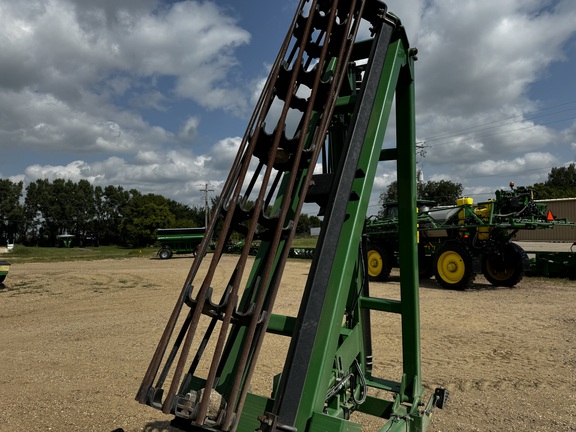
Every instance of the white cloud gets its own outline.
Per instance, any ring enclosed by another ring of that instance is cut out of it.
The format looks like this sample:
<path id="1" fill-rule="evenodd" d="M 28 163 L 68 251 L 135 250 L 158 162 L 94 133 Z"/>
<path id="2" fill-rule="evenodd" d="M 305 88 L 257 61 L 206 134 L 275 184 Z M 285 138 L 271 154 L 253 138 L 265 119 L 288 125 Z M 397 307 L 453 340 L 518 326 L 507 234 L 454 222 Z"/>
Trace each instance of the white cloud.
<path id="1" fill-rule="evenodd" d="M 536 152 L 531 152 L 519 157 L 507 160 L 503 159 L 497 160 L 484 160 L 468 168 L 465 173 L 461 172 L 464 179 L 486 176 L 491 176 L 503 178 L 508 178 L 518 184 L 531 184 L 544 181 L 551 168 L 560 165 L 561 163 L 556 156 L 550 153 Z M 526 179 L 530 179 L 529 183 Z"/>
<path id="2" fill-rule="evenodd" d="M 193 140 L 197 136 L 197 132 L 200 122 L 199 117 L 192 116 L 187 119 L 183 125 L 180 130 L 179 136 L 182 140 L 189 141 Z"/>
<path id="3" fill-rule="evenodd" d="M 194 204 L 201 198 L 200 186 L 208 183 L 219 193 L 218 189 L 229 172 L 240 142 L 240 138 L 227 138 L 216 143 L 209 153 L 204 155 L 195 155 L 187 150 L 175 150 L 158 152 L 151 150 L 140 151 L 130 160 L 114 156 L 100 161 L 90 162 L 79 160 L 63 165 L 45 165 L 35 164 L 27 167 L 22 180 L 27 184 L 39 179 L 53 180 L 59 178 L 69 179 L 76 182 L 83 178 L 96 185 L 121 185 L 126 189 L 134 188 L 143 193 L 156 193 L 189 204 Z"/>
<path id="4" fill-rule="evenodd" d="M 171 139 L 172 135 L 160 127 L 150 127 L 138 117 L 128 112 L 118 112 L 111 106 L 107 112 L 105 105 L 90 112 L 79 110 L 72 105 L 49 94 L 38 94 L 26 89 L 18 93 L 12 92 L 0 92 L 0 106 L 7 107 L 0 118 L 0 148 L 8 149 L 15 148 L 50 151 L 93 152 L 99 151 L 114 152 L 130 152 L 142 147 L 146 148 Z M 86 99 L 97 99 L 87 94 Z"/>
<path id="5" fill-rule="evenodd" d="M 108 1 L 95 3 L 82 0 L 32 0 L 25 2 L 1 2 L 0 7 L 0 63 L 2 67 L 0 78 L 0 127 L 1 147 L 53 150 L 126 152 L 163 145 L 174 138 L 173 134 L 142 119 L 134 109 L 166 110 L 169 100 L 175 97 L 189 99 L 209 109 L 220 108 L 237 112 L 246 109 L 244 94 L 227 82 L 229 72 L 239 64 L 233 53 L 238 46 L 249 43 L 250 34 L 236 25 L 235 19 L 213 3 L 189 1 L 159 6 L 158 2 Z M 117 104 L 119 97 L 126 97 L 131 110 Z M 187 140 L 194 137 L 192 124 L 186 127 Z"/>
<path id="6" fill-rule="evenodd" d="M 550 63 L 565 58 L 562 49 L 565 42 L 575 31 L 573 24 L 576 19 L 576 8 L 563 1 L 556 9 L 544 10 L 542 2 L 514 0 L 490 0 L 479 2 L 468 0 L 456 2 L 449 0 L 438 0 L 425 10 L 421 29 L 415 42 L 419 45 L 419 75 L 427 77 L 419 87 L 420 98 L 429 107 L 451 115 L 459 116 L 463 113 L 481 113 L 494 107 L 509 106 L 525 98 L 528 86 L 541 75 Z"/>
<path id="7" fill-rule="evenodd" d="M 26 2 L 0 2 L 0 150 L 9 155 L 13 149 L 51 155 L 50 164 L 31 159 L 25 174 L 13 175 L 11 179 L 63 178 L 86 178 L 98 184 L 117 184 L 188 201 L 202 196 L 199 190 L 206 181 L 218 188 L 228 173 L 241 139 L 222 137 L 238 133 L 219 130 L 219 110 L 244 115 L 257 100 L 275 51 L 266 59 L 251 53 L 250 61 L 256 59 L 263 67 L 252 77 L 240 78 L 239 48 L 250 44 L 250 34 L 240 27 L 234 13 L 215 2 L 192 1 L 162 2 L 155 0 L 30 0 Z M 416 64 L 417 138 L 426 142 L 426 157 L 421 159 L 427 179 L 447 179 L 464 183 L 470 194 L 496 189 L 485 184 L 508 184 L 508 172 L 523 182 L 542 181 L 549 167 L 574 159 L 576 150 L 575 125 L 556 130 L 531 114 L 543 108 L 542 102 L 530 99 L 530 87 L 549 72 L 551 64 L 565 60 L 568 42 L 576 36 L 576 3 L 571 0 L 457 0 L 388 0 L 389 10 L 400 17 L 420 55 Z M 376 196 L 396 178 L 396 169 L 389 164 L 379 170 L 375 182 Z M 198 141 L 215 143 L 211 149 L 202 150 Z M 396 126 L 389 124 L 387 140 L 392 136 Z M 280 6 L 295 10 L 294 0 Z M 4 172 L 11 159 L 0 160 Z"/>
<path id="8" fill-rule="evenodd" d="M 576 3 L 571 1 L 499 0 L 476 1 L 470 0 L 447 0 L 402 2 L 389 0 L 389 10 L 398 14 L 406 25 L 413 44 L 419 48 L 419 59 L 416 63 L 416 92 L 418 137 L 426 142 L 426 156 L 423 160 L 428 174 L 438 178 L 453 179 L 461 176 L 466 184 L 495 181 L 490 177 L 508 172 L 517 173 L 524 171 L 532 173 L 526 179 L 541 178 L 554 163 L 559 163 L 568 143 L 574 142 L 574 131 L 558 131 L 537 122 L 546 123 L 550 118 L 539 118 L 539 110 L 545 107 L 538 101 L 530 99 L 530 88 L 537 80 L 546 75 L 551 64 L 566 59 L 566 45 L 576 34 Z M 537 176 L 534 172 L 537 168 L 541 170 Z"/>

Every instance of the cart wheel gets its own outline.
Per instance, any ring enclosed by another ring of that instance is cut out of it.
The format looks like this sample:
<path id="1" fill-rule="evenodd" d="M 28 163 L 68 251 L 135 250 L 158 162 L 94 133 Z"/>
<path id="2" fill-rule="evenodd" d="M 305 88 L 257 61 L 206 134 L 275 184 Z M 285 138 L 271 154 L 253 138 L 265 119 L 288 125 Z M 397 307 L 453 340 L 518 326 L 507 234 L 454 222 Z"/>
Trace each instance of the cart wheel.
<path id="1" fill-rule="evenodd" d="M 529 266 L 529 259 L 525 251 L 519 246 L 513 243 L 508 243 L 496 253 L 484 256 L 482 264 L 482 271 L 487 280 L 494 286 L 498 286 L 513 287 L 523 279 L 526 262 Z"/>
<path id="2" fill-rule="evenodd" d="M 366 255 L 367 259 L 369 280 L 374 281 L 383 281 L 387 280 L 390 274 L 392 265 L 390 260 L 390 256 L 386 249 L 373 245 L 368 245 L 368 250 Z"/>
<path id="3" fill-rule="evenodd" d="M 471 254 L 466 246 L 454 241 L 444 243 L 438 254 L 436 260 L 436 264 L 434 267 L 436 280 L 443 287 L 449 289 L 463 290 L 470 287 L 475 279 L 475 275 L 473 271 L 473 260 Z"/>
<path id="4" fill-rule="evenodd" d="M 158 253 L 159 258 L 164 260 L 165 259 L 169 259 L 172 257 L 172 253 L 169 249 L 163 248 L 164 249 L 160 249 Z"/>

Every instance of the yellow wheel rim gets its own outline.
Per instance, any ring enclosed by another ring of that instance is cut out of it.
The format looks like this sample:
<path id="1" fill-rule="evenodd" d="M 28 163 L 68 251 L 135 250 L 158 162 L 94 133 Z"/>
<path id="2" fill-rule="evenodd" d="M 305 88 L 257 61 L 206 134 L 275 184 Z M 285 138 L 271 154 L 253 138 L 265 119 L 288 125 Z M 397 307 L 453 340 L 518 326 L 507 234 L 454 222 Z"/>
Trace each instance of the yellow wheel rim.
<path id="1" fill-rule="evenodd" d="M 494 279 L 500 281 L 505 281 L 509 279 L 512 275 L 514 271 L 514 269 L 509 266 L 503 271 L 500 272 L 495 270 L 490 262 L 491 261 L 487 259 L 485 268 L 487 273 Z"/>
<path id="2" fill-rule="evenodd" d="M 369 250 L 367 254 L 368 266 L 368 272 L 370 277 L 376 277 L 380 275 L 383 269 L 383 262 L 381 254 L 375 250 Z"/>
<path id="3" fill-rule="evenodd" d="M 460 282 L 466 273 L 465 264 L 460 254 L 454 251 L 445 251 L 439 256 L 437 265 L 439 274 L 445 282 L 453 284 Z"/>

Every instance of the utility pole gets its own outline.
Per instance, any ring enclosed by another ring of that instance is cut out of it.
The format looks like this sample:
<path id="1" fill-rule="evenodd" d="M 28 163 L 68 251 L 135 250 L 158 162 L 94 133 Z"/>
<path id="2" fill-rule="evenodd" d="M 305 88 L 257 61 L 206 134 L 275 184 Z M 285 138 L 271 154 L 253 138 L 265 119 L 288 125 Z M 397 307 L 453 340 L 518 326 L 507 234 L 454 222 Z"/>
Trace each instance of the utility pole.
<path id="1" fill-rule="evenodd" d="M 208 224 L 208 216 L 209 212 L 208 199 L 208 192 L 211 192 L 215 190 L 211 189 L 208 189 L 209 185 L 210 184 L 206 183 L 204 189 L 200 189 L 200 191 L 204 192 L 205 210 L 205 228 L 207 228 Z"/>

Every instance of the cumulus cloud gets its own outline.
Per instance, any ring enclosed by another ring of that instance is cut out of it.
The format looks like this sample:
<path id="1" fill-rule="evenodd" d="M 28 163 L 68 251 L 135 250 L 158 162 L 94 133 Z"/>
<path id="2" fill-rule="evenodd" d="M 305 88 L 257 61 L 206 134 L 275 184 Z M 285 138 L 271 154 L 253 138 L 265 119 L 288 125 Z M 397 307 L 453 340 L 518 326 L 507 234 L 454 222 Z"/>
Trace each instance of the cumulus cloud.
<path id="1" fill-rule="evenodd" d="M 229 173 L 240 142 L 240 138 L 228 138 L 218 142 L 207 154 L 197 155 L 188 150 L 176 150 L 164 151 L 144 150 L 137 152 L 133 158 L 123 158 L 115 156 L 92 162 L 77 160 L 65 165 L 44 165 L 36 164 L 28 166 L 20 179 L 27 184 L 40 179 L 54 180 L 60 178 L 69 179 L 76 182 L 82 179 L 86 179 L 96 186 L 121 185 L 126 189 L 134 188 L 144 193 L 157 193 L 188 204 L 193 204 L 201 198 L 200 186 L 209 183 L 217 189 Z"/>
<path id="2" fill-rule="evenodd" d="M 142 0 L 31 0 L 24 2 L 0 2 L 0 150 L 4 151 L 0 166 L 6 172 L 13 149 L 43 155 L 60 155 L 44 162 L 32 158 L 23 174 L 10 173 L 12 179 L 58 178 L 87 179 L 96 184 L 118 184 L 189 201 L 199 197 L 206 181 L 216 187 L 225 179 L 241 140 L 235 136 L 244 130 L 223 131 L 220 114 L 243 115 L 255 104 L 276 51 L 268 57 L 249 56 L 262 66 L 249 77 L 240 76 L 239 56 L 250 42 L 250 33 L 242 28 L 233 7 L 243 10 L 243 4 L 225 7 L 215 2 Z M 576 147 L 575 126 L 562 127 L 539 117 L 546 106 L 531 96 L 532 85 L 548 73 L 552 64 L 566 60 L 567 44 L 576 37 L 576 3 L 571 0 L 434 0 L 388 0 L 389 10 L 401 18 L 412 42 L 420 51 L 416 65 L 417 133 L 427 155 L 420 159 L 428 181 L 446 179 L 464 183 L 468 194 L 495 190 L 486 184 L 507 184 L 509 173 L 526 184 L 544 179 L 550 167 L 575 159 Z M 390 164 L 379 168 L 375 182 L 375 199 L 396 177 L 396 168 Z M 295 0 L 284 2 L 281 9 L 295 10 Z M 386 140 L 387 147 L 396 127 L 390 123 Z"/>
<path id="3" fill-rule="evenodd" d="M 389 9 L 401 17 L 407 28 L 412 43 L 419 48 L 419 59 L 416 63 L 416 92 L 418 137 L 424 142 L 426 170 L 437 178 L 443 175 L 445 179 L 461 178 L 468 184 L 490 181 L 489 176 L 497 176 L 506 172 L 519 173 L 538 169 L 545 175 L 550 166 L 560 162 L 558 155 L 550 153 L 551 147 L 562 154 L 574 140 L 574 131 L 553 129 L 554 123 L 544 116 L 546 106 L 530 97 L 531 86 L 539 79 L 547 74 L 550 64 L 566 60 L 566 45 L 575 35 L 576 3 L 564 0 L 557 1 L 491 0 L 479 2 L 471 0 L 402 1 L 389 0 Z M 532 173 L 531 178 L 540 178 Z"/>
<path id="4" fill-rule="evenodd" d="M 193 140 L 197 136 L 197 132 L 200 122 L 199 118 L 194 116 L 190 116 L 185 122 L 181 128 L 179 135 L 182 140 L 189 141 Z"/>
<path id="5" fill-rule="evenodd" d="M 33 0 L 25 2 L 1 2 L 0 7 L 0 61 L 2 68 L 0 79 L 0 104 L 3 114 L 0 118 L 1 147 L 23 146 L 32 149 L 56 149 L 80 151 L 103 150 L 113 152 L 133 151 L 141 146 L 158 146 L 173 138 L 172 134 L 143 120 L 135 109 L 165 110 L 169 100 L 175 97 L 191 100 L 209 109 L 242 110 L 246 108 L 242 91 L 228 83 L 228 74 L 238 63 L 234 53 L 236 48 L 249 42 L 250 34 L 238 26 L 235 19 L 213 3 L 190 1 L 166 4 L 150 1 L 93 2 L 65 0 Z M 126 97 L 131 110 L 118 103 L 120 97 Z M 187 127 L 188 139 L 194 128 Z"/>
<path id="6" fill-rule="evenodd" d="M 521 156 L 509 159 L 500 159 L 496 160 L 488 159 L 460 171 L 461 181 L 464 184 L 474 184 L 474 180 L 482 182 L 488 179 L 497 180 L 491 182 L 494 186 L 489 187 L 485 186 L 470 186 L 465 188 L 466 194 L 488 194 L 483 196 L 483 200 L 493 197 L 494 190 L 498 189 L 507 188 L 509 183 L 512 182 L 519 186 L 526 186 L 546 181 L 548 173 L 550 172 L 551 168 L 564 165 L 554 154 L 543 152 L 530 152 Z"/>
<path id="7" fill-rule="evenodd" d="M 429 4 L 422 17 L 422 29 L 415 40 L 420 47 L 419 74 L 427 77 L 419 87 L 420 98 L 425 101 L 426 106 L 454 116 L 462 115 L 462 109 L 467 113 L 482 113 L 500 106 L 511 106 L 525 98 L 528 86 L 543 73 L 550 63 L 564 58 L 563 45 L 575 30 L 573 24 L 576 18 L 576 7 L 565 1 L 547 9 L 543 8 L 543 2 L 515 0 L 489 0 L 480 2 L 466 0 L 456 3 L 450 0 L 439 0 Z"/>

